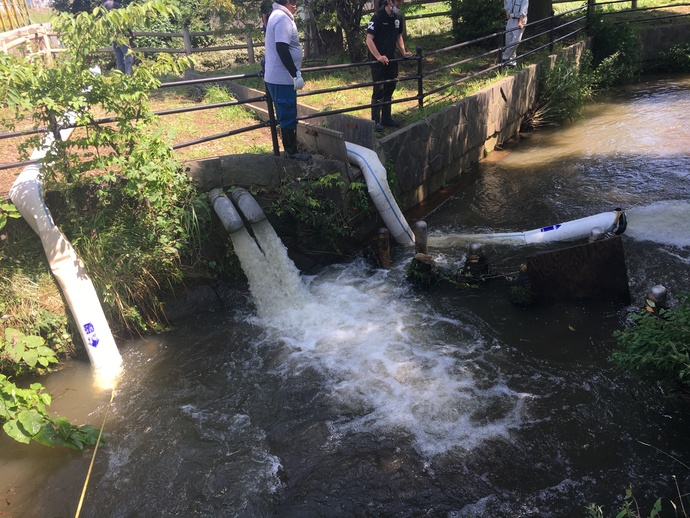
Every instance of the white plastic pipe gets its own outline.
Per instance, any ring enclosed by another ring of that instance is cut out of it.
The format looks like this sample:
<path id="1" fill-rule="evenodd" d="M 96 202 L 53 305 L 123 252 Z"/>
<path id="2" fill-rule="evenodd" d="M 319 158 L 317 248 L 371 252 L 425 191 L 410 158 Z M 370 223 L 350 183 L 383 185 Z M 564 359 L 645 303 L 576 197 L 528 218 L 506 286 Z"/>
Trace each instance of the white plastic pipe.
<path id="1" fill-rule="evenodd" d="M 84 265 L 77 255 L 71 244 L 55 224 L 49 210 L 43 201 L 40 174 L 40 165 L 33 164 L 25 167 L 13 184 L 9 192 L 10 199 L 31 227 L 40 237 L 50 268 L 58 282 L 74 319 L 78 326 L 79 332 L 96 375 L 96 383 L 105 388 L 111 388 L 122 369 L 122 359 L 92 282 L 87 273 Z M 34 150 L 31 160 L 41 159 L 45 156 L 54 138 L 52 134 L 47 134 L 40 149 Z M 60 132 L 63 140 L 67 139 L 73 129 L 65 129 Z M 75 119 L 68 114 L 65 118 L 65 122 L 70 123 Z"/>
<path id="2" fill-rule="evenodd" d="M 598 214 L 562 223 L 522 232 L 483 234 L 451 234 L 444 236 L 437 236 L 429 237 L 430 244 L 441 247 L 451 246 L 457 241 L 502 242 L 524 244 L 532 244 L 552 242 L 569 242 L 588 238 L 595 227 L 606 232 L 613 232 L 620 235 L 625 231 L 626 223 L 625 212 L 617 210 Z"/>
<path id="3" fill-rule="evenodd" d="M 381 163 L 376 153 L 373 150 L 345 141 L 349 161 L 360 167 L 363 173 L 370 197 L 389 231 L 397 243 L 414 247 L 414 234 L 399 208 L 390 190 L 387 180 L 385 167 Z"/>

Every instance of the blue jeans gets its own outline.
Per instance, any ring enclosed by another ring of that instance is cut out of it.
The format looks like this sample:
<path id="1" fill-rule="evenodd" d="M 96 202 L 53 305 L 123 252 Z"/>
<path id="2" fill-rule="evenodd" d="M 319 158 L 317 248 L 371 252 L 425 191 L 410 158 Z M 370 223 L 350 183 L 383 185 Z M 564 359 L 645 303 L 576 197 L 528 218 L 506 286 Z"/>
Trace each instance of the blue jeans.
<path id="1" fill-rule="evenodd" d="M 265 83 L 273 102 L 276 114 L 276 118 L 281 128 L 290 130 L 296 128 L 297 124 L 297 96 L 293 85 L 288 85 Z"/>
<path id="2" fill-rule="evenodd" d="M 116 65 L 119 70 L 123 73 L 130 75 L 133 73 L 133 54 L 128 54 L 129 48 L 126 44 L 119 45 L 114 42 L 113 47 L 115 55 Z"/>

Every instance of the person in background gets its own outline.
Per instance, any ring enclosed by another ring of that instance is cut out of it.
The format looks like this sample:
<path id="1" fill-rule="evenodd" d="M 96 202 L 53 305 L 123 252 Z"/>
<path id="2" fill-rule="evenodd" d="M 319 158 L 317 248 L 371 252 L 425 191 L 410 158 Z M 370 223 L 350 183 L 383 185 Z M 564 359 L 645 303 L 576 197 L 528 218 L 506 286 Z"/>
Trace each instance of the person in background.
<path id="1" fill-rule="evenodd" d="M 387 80 L 397 79 L 398 73 L 398 62 L 390 62 L 394 59 L 396 47 L 405 58 L 411 57 L 412 53 L 406 51 L 403 38 L 404 24 L 400 7 L 402 0 L 379 0 L 379 10 L 373 16 L 367 27 L 366 43 L 372 59 L 376 61 L 371 67 L 372 81 L 376 82 Z M 401 125 L 391 117 L 391 104 L 375 105 L 391 101 L 393 93 L 396 87 L 396 82 L 392 81 L 388 83 L 374 85 L 372 96 L 372 118 L 376 123 L 376 131 L 382 131 L 384 126 L 397 127 Z"/>
<path id="2" fill-rule="evenodd" d="M 262 22 L 262 30 L 265 34 L 268 21 L 268 19 L 272 9 L 272 0 L 262 0 L 260 6 L 260 10 Z"/>
<path id="3" fill-rule="evenodd" d="M 113 41 L 112 45 L 114 50 L 117 70 L 130 76 L 133 72 L 133 61 L 134 57 L 130 50 L 129 44 L 120 44 L 116 41 Z M 102 5 L 107 10 L 117 9 L 121 7 L 121 4 L 115 0 L 105 0 Z M 130 40 L 133 36 L 131 30 L 128 33 Z"/>
<path id="4" fill-rule="evenodd" d="M 302 160 L 310 160 L 311 154 L 297 152 L 297 99 L 296 92 L 304 87 L 304 82 L 300 70 L 302 65 L 303 55 L 293 14 L 297 11 L 297 0 L 276 0 L 268 20 L 265 41 L 265 60 L 264 81 L 274 104 L 277 120 L 281 129 L 281 137 L 287 158 Z"/>
<path id="5" fill-rule="evenodd" d="M 527 23 L 527 16 L 529 4 L 529 0 L 504 0 L 504 9 L 506 13 L 507 19 L 505 38 L 505 48 L 501 57 L 501 61 L 504 65 L 511 66 L 516 66 L 515 60 L 517 47 L 523 36 L 525 26 Z"/>

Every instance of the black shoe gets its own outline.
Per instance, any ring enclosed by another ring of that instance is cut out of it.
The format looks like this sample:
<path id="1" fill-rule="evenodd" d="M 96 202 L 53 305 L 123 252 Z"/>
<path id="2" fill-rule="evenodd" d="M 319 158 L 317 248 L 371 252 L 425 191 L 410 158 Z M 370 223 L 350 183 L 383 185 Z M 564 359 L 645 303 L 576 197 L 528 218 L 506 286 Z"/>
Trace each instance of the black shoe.
<path id="1" fill-rule="evenodd" d="M 307 161 L 311 159 L 311 155 L 308 153 L 299 152 L 291 153 L 287 153 L 286 151 L 286 157 L 290 159 L 305 161 Z"/>
<path id="2" fill-rule="evenodd" d="M 400 127 L 400 123 L 391 118 L 389 119 L 385 119 L 381 121 L 381 125 L 388 127 Z"/>
<path id="3" fill-rule="evenodd" d="M 375 127 L 375 132 L 383 132 L 385 128 L 380 124 L 381 123 L 376 122 Z"/>

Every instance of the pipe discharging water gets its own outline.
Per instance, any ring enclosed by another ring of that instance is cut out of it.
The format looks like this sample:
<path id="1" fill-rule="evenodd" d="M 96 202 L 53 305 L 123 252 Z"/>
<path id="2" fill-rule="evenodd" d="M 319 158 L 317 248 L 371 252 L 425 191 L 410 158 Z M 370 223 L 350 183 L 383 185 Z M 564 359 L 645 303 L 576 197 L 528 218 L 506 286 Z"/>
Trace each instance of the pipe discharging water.
<path id="1" fill-rule="evenodd" d="M 304 305 L 309 296 L 306 287 L 301 280 L 299 271 L 287 255 L 287 250 L 266 218 L 261 208 L 248 191 L 237 188 L 232 195 L 232 201 L 217 189 L 209 193 L 209 198 L 230 236 L 235 252 L 248 279 L 250 290 L 259 315 L 263 317 L 270 317 L 283 310 L 287 307 Z"/>
<path id="2" fill-rule="evenodd" d="M 41 181 L 40 165 L 32 164 L 25 167 L 13 184 L 9 192 L 9 197 L 27 222 L 40 238 L 52 272 L 57 280 L 72 315 L 78 326 L 79 332 L 94 370 L 96 384 L 104 388 L 112 388 L 121 372 L 122 359 L 92 282 L 83 264 L 71 244 L 54 222 L 51 214 L 43 199 Z M 32 153 L 31 160 L 43 160 L 55 139 L 52 133 L 46 133 L 41 146 Z M 74 113 L 67 113 L 61 122 L 65 126 L 71 126 L 77 117 Z M 74 129 L 68 128 L 60 131 L 60 137 L 63 141 L 68 139 Z"/>

